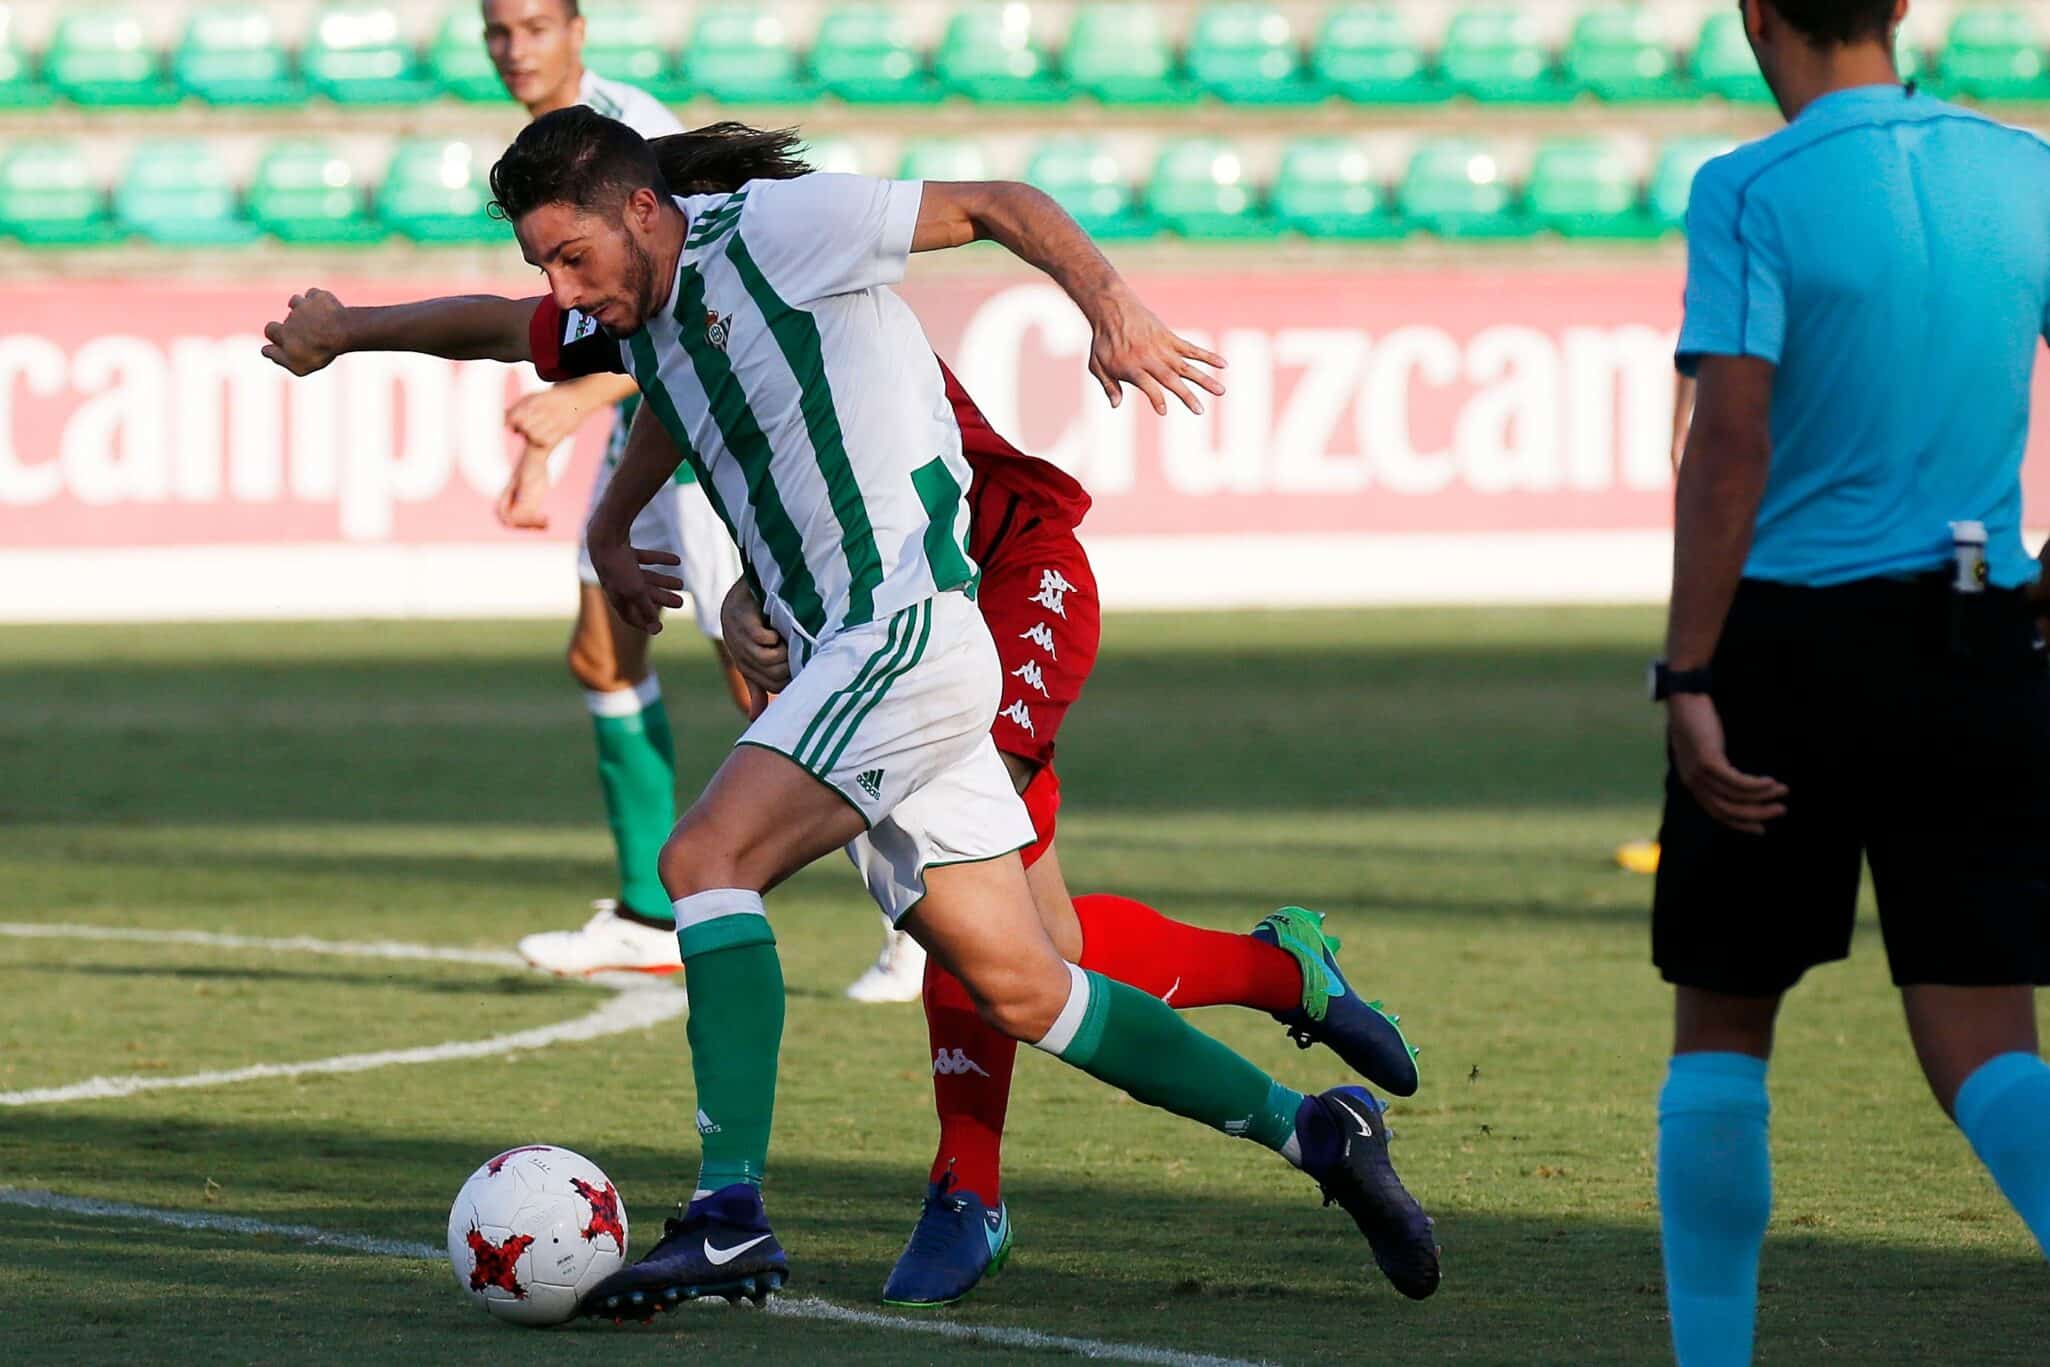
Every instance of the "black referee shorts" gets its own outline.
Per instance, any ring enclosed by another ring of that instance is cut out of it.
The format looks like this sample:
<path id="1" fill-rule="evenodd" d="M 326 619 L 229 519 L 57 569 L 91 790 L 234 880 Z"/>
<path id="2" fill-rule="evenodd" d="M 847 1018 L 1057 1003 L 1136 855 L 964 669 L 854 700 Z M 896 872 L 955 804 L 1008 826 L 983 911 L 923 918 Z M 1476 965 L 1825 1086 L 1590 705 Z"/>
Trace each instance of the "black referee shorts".
<path id="1" fill-rule="evenodd" d="M 1849 955 L 1862 858 L 1870 860 L 1891 971 L 1896 984 L 2050 985 L 2050 671 L 2035 624 L 2019 591 L 1954 596 L 1941 579 L 1869 580 L 1819 589 L 1748 580 L 1738 590 L 1713 666 L 1716 700 L 1734 767 L 1787 784 L 1786 815 L 1755 837 L 1714 824 L 1668 768 L 1653 919 L 1653 960 L 1670 983 L 1737 995 L 1776 996 L 1813 966 Z"/>

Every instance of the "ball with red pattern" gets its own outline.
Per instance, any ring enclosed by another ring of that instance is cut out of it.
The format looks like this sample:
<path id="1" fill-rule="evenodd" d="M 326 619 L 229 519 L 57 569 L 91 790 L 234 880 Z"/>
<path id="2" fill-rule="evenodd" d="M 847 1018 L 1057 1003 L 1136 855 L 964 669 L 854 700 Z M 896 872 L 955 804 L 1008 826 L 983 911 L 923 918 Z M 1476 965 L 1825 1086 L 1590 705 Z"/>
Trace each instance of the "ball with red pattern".
<path id="1" fill-rule="evenodd" d="M 624 1263 L 628 1234 L 625 1208 L 616 1188 L 596 1165 L 570 1150 L 548 1145 L 525 1145 L 487 1159 L 466 1181 L 449 1213 L 448 1248 L 455 1279 L 471 1300 L 501 1319 L 534 1326 L 558 1324 L 572 1317 L 583 1294 Z"/>

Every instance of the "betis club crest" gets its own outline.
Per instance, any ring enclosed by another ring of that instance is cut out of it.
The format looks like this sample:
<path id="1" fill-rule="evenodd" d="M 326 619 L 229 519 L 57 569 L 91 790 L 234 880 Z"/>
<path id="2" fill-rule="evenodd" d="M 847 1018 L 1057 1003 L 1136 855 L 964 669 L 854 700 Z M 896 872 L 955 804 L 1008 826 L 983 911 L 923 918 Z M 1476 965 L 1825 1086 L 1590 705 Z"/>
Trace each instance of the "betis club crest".
<path id="1" fill-rule="evenodd" d="M 706 337 L 709 344 L 723 352 L 727 349 L 730 333 L 731 313 L 722 316 L 708 309 L 706 313 Z"/>

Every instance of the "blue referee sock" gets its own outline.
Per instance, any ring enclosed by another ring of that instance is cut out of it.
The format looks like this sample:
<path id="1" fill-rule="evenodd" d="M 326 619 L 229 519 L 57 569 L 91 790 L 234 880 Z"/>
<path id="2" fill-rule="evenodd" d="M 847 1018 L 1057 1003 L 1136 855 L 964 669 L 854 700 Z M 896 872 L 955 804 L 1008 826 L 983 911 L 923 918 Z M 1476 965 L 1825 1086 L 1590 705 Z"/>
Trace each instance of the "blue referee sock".
<path id="1" fill-rule="evenodd" d="M 1679 1367 L 1714 1367 L 1751 1362 L 1760 1253 L 1772 1205 L 1765 1060 L 1741 1054 L 1706 1052 L 1673 1056 L 1660 1098 L 1657 1176 L 1664 1265 L 1674 1348 Z"/>
<path id="2" fill-rule="evenodd" d="M 2045 1252 L 2050 1252 L 2050 1066 L 2032 1053 L 2012 1052 L 1989 1059 L 1967 1078 L 1953 1103 L 1956 1123 Z"/>

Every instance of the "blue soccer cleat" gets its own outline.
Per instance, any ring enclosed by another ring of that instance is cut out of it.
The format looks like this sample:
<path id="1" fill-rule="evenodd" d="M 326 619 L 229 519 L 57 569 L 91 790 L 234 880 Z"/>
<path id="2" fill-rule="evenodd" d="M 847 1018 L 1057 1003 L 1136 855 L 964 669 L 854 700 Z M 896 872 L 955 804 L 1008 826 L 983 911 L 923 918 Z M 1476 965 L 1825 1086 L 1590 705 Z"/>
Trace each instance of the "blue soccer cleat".
<path id="1" fill-rule="evenodd" d="M 1414 1095 L 1420 1083 L 1415 1054 L 1400 1028 L 1399 1017 L 1384 1010 L 1382 1002 L 1362 1000 L 1344 977 L 1334 955 L 1341 941 L 1322 930 L 1323 915 L 1297 907 L 1286 907 L 1264 918 L 1252 932 L 1253 937 L 1282 949 L 1296 959 L 1304 980 L 1302 1005 L 1274 1015 L 1303 1050 L 1319 1042 L 1331 1048 L 1348 1067 L 1388 1093 L 1405 1097 Z"/>
<path id="2" fill-rule="evenodd" d="M 692 1201 L 682 1217 L 665 1220 L 664 1236 L 643 1258 L 606 1278 L 583 1298 L 578 1311 L 590 1317 L 645 1321 L 677 1304 L 706 1297 L 722 1297 L 732 1304 L 744 1298 L 759 1306 L 788 1280 L 788 1260 L 768 1224 L 758 1188 L 739 1182 Z"/>
<path id="3" fill-rule="evenodd" d="M 1364 1088 L 1347 1086 L 1306 1097 L 1297 1111 L 1296 1139 L 1301 1151 L 1300 1167 L 1320 1184 L 1327 1205 L 1337 1204 L 1347 1212 L 1370 1244 L 1377 1266 L 1399 1292 L 1417 1301 L 1431 1296 L 1440 1282 L 1439 1252 L 1432 1221 L 1400 1181 L 1390 1160 L 1383 1105 Z"/>
<path id="4" fill-rule="evenodd" d="M 903 1308 L 926 1309 L 951 1305 L 966 1296 L 985 1275 L 994 1276 L 1002 1270 L 1012 1248 L 1012 1228 L 1003 1202 L 990 1210 L 975 1193 L 958 1189 L 951 1171 L 927 1188 L 920 1217 L 881 1294 L 884 1304 Z"/>

